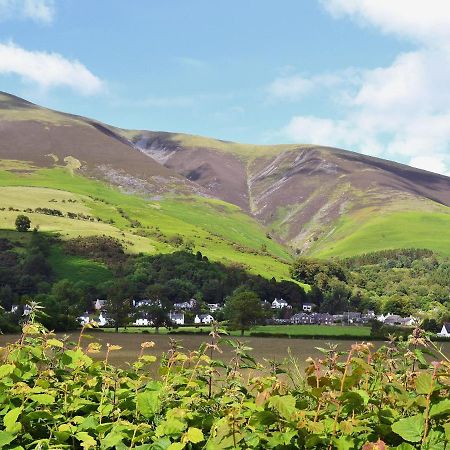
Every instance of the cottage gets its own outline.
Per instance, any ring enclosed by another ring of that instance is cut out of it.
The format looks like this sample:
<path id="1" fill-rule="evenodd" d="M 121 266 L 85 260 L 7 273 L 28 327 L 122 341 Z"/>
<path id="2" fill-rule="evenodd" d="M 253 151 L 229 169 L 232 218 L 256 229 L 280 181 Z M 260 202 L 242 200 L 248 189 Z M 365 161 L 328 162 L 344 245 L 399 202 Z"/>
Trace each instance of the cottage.
<path id="1" fill-rule="evenodd" d="M 133 300 L 133 305 L 135 308 L 146 307 L 144 306 L 152 307 L 150 306 L 162 307 L 162 304 L 160 300 L 141 299 L 139 300 Z"/>
<path id="2" fill-rule="evenodd" d="M 218 311 L 221 307 L 222 306 L 218 303 L 214 303 L 210 304 L 207 304 L 207 306 L 210 312 L 213 312 L 211 313 Z"/>
<path id="3" fill-rule="evenodd" d="M 317 314 L 315 318 L 316 318 L 316 323 L 326 325 L 330 325 L 334 323 L 334 319 L 332 315 L 328 313 L 323 313 L 321 314 Z"/>
<path id="4" fill-rule="evenodd" d="M 438 336 L 442 337 L 446 337 L 450 338 L 450 322 L 446 323 L 443 324 L 440 334 L 439 332 L 438 335 Z"/>
<path id="5" fill-rule="evenodd" d="M 182 311 L 186 310 L 190 310 L 194 309 L 197 305 L 197 301 L 194 299 L 192 299 L 186 302 L 174 303 L 173 307 L 177 310 L 182 310 Z"/>
<path id="6" fill-rule="evenodd" d="M 88 312 L 85 312 L 85 313 L 77 318 L 77 319 L 82 326 L 86 325 L 87 324 L 90 322 L 90 318 Z"/>
<path id="7" fill-rule="evenodd" d="M 195 316 L 194 321 L 195 324 L 210 324 L 214 321 L 214 317 L 212 315 L 208 314 L 201 314 Z"/>
<path id="8" fill-rule="evenodd" d="M 103 299 L 97 299 L 94 303 L 94 308 L 96 311 L 100 311 L 104 309 L 106 305 L 107 301 Z"/>
<path id="9" fill-rule="evenodd" d="M 315 306 L 313 303 L 303 303 L 302 308 L 303 311 L 306 312 L 312 312 Z"/>
<path id="10" fill-rule="evenodd" d="M 279 299 L 275 298 L 273 302 L 271 304 L 271 308 L 274 309 L 280 309 L 284 308 L 289 307 L 287 301 L 281 298 Z"/>
<path id="11" fill-rule="evenodd" d="M 292 324 L 315 324 L 317 319 L 316 315 L 315 314 L 297 313 L 291 317 L 290 322 Z"/>
<path id="12" fill-rule="evenodd" d="M 177 325 L 184 325 L 185 321 L 185 318 L 184 313 L 173 312 L 173 311 L 169 313 L 169 317 L 172 322 L 173 323 Z"/>
<path id="13" fill-rule="evenodd" d="M 150 326 L 153 324 L 152 321 L 146 318 L 140 317 L 142 318 L 137 318 L 133 323 L 133 325 L 138 326 Z"/>

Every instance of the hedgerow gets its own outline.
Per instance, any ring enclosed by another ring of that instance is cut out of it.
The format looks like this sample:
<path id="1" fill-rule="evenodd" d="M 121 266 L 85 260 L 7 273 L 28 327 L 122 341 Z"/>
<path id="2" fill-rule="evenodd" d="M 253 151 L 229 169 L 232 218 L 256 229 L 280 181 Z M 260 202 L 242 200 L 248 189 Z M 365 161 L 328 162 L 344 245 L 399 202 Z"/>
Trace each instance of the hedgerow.
<path id="1" fill-rule="evenodd" d="M 346 354 L 333 347 L 321 349 L 323 356 L 317 359 L 308 359 L 306 371 L 302 371 L 294 358 L 282 365 L 270 360 L 264 366 L 254 361 L 244 343 L 223 338 L 215 327 L 208 341 L 195 351 L 185 352 L 172 340 L 171 350 L 159 358 L 159 373 L 156 377 L 150 367 L 158 358 L 145 353 L 154 343 L 144 342 L 137 360 L 122 369 L 109 363 L 111 352 L 120 350 L 119 346 L 109 345 L 103 351 L 97 342 L 84 343 L 84 328 L 77 342 L 59 339 L 37 322 L 35 305 L 19 341 L 2 348 L 2 364 L 0 368 L 0 447 L 6 449 L 52 448 L 97 449 L 261 449 L 412 449 L 445 450 L 450 438 L 450 362 L 420 329 L 405 341 L 392 341 L 376 350 L 368 343 L 354 344 Z M 224 344 L 233 346 L 234 357 L 226 363 L 216 358 Z"/>

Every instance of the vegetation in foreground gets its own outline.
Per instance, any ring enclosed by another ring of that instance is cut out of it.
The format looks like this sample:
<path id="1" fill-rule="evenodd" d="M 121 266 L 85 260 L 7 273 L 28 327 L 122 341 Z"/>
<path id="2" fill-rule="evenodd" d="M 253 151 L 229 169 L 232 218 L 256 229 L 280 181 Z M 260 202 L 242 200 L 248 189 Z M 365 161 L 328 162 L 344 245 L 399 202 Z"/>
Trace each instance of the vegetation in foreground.
<path id="1" fill-rule="evenodd" d="M 348 353 L 341 353 L 335 348 L 323 349 L 323 358 L 311 359 L 304 375 L 293 359 L 284 365 L 271 361 L 265 367 L 256 363 L 249 353 L 250 349 L 238 341 L 222 341 L 219 329 L 213 329 L 209 340 L 196 351 L 183 353 L 174 340 L 171 350 L 160 357 L 160 377 L 151 378 L 147 365 L 156 363 L 156 358 L 145 354 L 145 349 L 153 346 L 153 342 L 143 342 L 139 358 L 126 369 L 120 369 L 108 364 L 109 355 L 121 347 L 107 345 L 105 359 L 94 361 L 89 355 L 102 351 L 99 344 L 91 342 L 84 351 L 82 334 L 76 344 L 58 340 L 35 321 L 37 310 L 33 308 L 19 341 L 2 349 L 3 364 L 0 368 L 1 418 L 0 444 L 2 448 L 17 449 L 33 448 L 134 449 L 281 449 L 412 449 L 445 450 L 450 440 L 450 361 L 418 328 L 407 341 L 392 341 L 375 352 L 369 343 L 354 344 Z M 217 359 L 223 344 L 233 345 L 234 357 L 228 363 Z M 424 356 L 430 355 L 431 364 Z"/>

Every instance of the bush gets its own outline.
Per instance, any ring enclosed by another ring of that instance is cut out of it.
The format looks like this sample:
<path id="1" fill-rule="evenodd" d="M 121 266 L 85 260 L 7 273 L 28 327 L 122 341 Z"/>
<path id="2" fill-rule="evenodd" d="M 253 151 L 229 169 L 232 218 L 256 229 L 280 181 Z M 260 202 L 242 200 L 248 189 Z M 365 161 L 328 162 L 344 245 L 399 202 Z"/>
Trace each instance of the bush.
<path id="1" fill-rule="evenodd" d="M 92 341 L 83 351 L 81 338 L 73 344 L 57 339 L 34 320 L 33 310 L 19 341 L 3 349 L 3 364 L 0 368 L 0 414 L 3 427 L 0 433 L 0 443 L 3 448 L 166 449 L 267 449 L 384 449 L 445 449 L 450 440 L 449 361 L 419 329 L 406 341 L 393 341 L 375 351 L 370 344 L 353 344 L 349 353 L 340 353 L 333 347 L 321 350 L 322 358 L 310 359 L 304 375 L 299 371 L 297 362 L 292 359 L 283 365 L 270 361 L 266 367 L 256 363 L 242 342 L 231 340 L 223 342 L 232 346 L 233 358 L 229 363 L 214 359 L 221 345 L 219 330 L 214 329 L 209 341 L 197 350 L 183 353 L 174 339 L 169 351 L 160 357 L 160 377 L 151 377 L 149 367 L 157 358 L 146 353 L 155 343 L 143 342 L 138 360 L 124 368 L 116 368 L 109 363 L 111 352 L 119 351 L 121 347 L 107 344 L 101 361 L 90 357 L 102 351 L 100 344 Z M 434 354 L 430 365 L 424 356 L 423 347 Z"/>

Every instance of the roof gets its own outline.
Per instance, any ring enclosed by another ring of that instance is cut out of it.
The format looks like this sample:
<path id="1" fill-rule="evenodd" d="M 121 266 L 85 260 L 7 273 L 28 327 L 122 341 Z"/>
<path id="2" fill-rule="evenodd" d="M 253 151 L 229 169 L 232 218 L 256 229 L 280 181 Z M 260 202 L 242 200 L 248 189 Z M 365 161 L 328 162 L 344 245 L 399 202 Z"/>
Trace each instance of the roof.
<path id="1" fill-rule="evenodd" d="M 450 333 L 450 322 L 445 323 L 443 324 L 443 328 L 445 329 L 447 333 Z"/>

